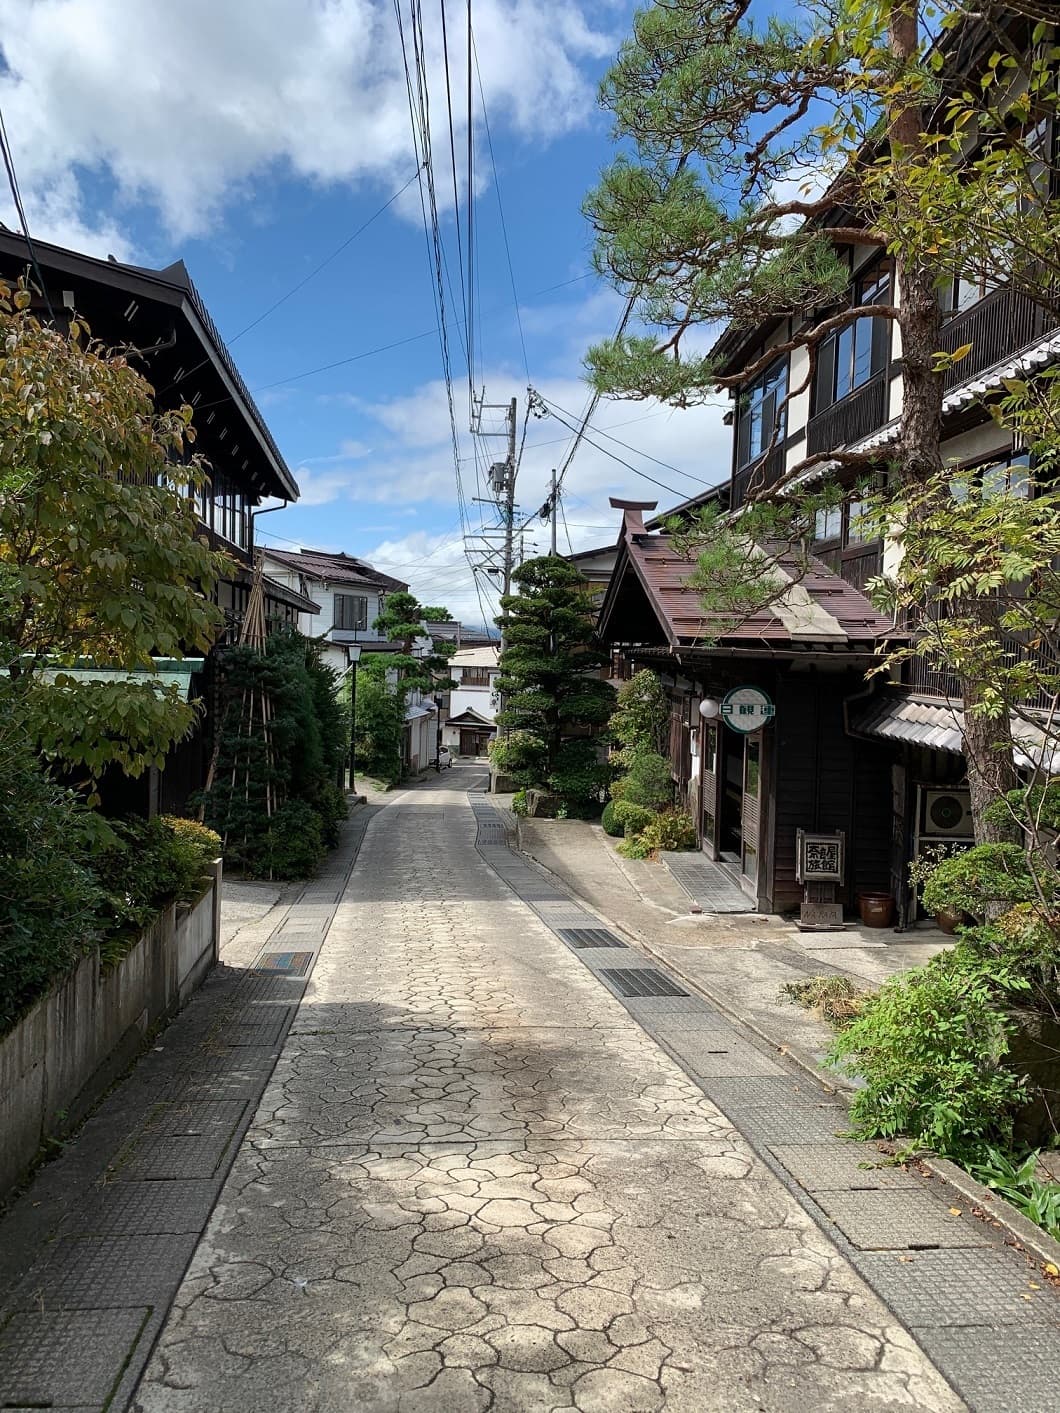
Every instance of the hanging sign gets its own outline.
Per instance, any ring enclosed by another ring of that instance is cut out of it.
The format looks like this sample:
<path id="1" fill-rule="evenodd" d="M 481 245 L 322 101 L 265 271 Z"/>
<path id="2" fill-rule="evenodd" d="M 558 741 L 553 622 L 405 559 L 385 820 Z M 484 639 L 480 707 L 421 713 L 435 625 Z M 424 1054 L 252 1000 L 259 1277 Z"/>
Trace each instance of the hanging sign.
<path id="1" fill-rule="evenodd" d="M 775 715 L 775 708 L 767 693 L 756 686 L 742 686 L 730 690 L 723 699 L 721 706 L 721 716 L 728 726 L 741 733 L 748 734 L 758 731 Z"/>

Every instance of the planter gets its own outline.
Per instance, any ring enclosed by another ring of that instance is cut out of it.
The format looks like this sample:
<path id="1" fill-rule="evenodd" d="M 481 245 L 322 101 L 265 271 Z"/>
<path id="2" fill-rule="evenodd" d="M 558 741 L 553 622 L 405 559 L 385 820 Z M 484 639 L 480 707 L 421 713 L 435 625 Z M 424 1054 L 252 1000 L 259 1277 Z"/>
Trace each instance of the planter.
<path id="1" fill-rule="evenodd" d="M 893 893 L 875 892 L 866 892 L 858 895 L 858 902 L 860 918 L 866 927 L 883 929 L 893 926 L 895 915 L 895 899 Z"/>
<path id="2" fill-rule="evenodd" d="M 941 931 L 948 935 L 955 935 L 956 929 L 965 922 L 965 913 L 942 910 L 934 914 L 934 920 Z"/>

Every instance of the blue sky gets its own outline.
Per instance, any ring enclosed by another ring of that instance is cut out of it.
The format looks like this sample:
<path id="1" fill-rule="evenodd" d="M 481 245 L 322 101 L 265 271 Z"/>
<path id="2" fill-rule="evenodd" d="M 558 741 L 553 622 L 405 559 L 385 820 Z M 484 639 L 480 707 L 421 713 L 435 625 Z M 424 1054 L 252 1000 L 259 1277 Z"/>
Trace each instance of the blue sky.
<path id="1" fill-rule="evenodd" d="M 395 23 L 388 0 L 0 0 L 0 96 L 34 234 L 75 247 L 159 267 L 182 255 L 303 489 L 302 502 L 260 522 L 261 539 L 348 550 L 407 580 L 420 595 L 475 621 L 482 612 L 464 557 L 430 271 L 415 185 L 291 299 L 241 337 L 240 332 L 314 269 L 390 198 L 416 169 Z M 579 204 L 611 152 L 607 117 L 595 107 L 596 83 L 629 26 L 634 6 L 615 0 L 474 0 L 475 36 L 497 164 L 495 183 L 476 93 L 479 367 L 491 403 L 518 397 L 522 416 L 527 377 L 559 406 L 578 413 L 585 400 L 580 361 L 587 344 L 613 330 L 622 302 L 588 273 L 590 238 Z M 727 441 L 719 407 L 677 413 L 650 404 L 601 404 L 593 423 L 636 451 L 592 433 L 601 445 L 671 488 L 663 491 L 594 447 L 583 446 L 568 473 L 565 509 L 569 542 L 577 549 L 614 540 L 617 524 L 609 493 L 676 501 L 727 473 Z M 566 429 L 555 420 L 531 420 L 517 498 L 527 514 L 544 500 L 550 468 L 565 451 Z M 453 357 L 466 494 L 476 494 L 463 349 L 455 339 Z M 434 126 L 444 236 L 457 280 L 447 126 Z M 424 5 L 434 115 L 445 113 L 436 6 Z M 465 5 L 447 0 L 451 53 L 459 53 Z M 519 320 L 498 217 L 498 184 L 507 222 Z M 547 547 L 547 526 L 528 529 L 527 549 Z M 408 338 L 401 346 L 366 357 L 356 356 Z"/>

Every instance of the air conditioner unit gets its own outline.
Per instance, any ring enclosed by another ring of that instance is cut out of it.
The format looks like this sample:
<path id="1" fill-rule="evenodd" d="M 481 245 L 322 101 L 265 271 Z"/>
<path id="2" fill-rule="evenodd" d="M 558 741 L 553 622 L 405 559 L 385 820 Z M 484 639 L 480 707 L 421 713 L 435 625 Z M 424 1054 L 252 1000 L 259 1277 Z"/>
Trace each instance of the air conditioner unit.
<path id="1" fill-rule="evenodd" d="M 970 795 L 968 791 L 959 789 L 943 790 L 924 790 L 923 819 L 920 838 L 969 838 L 973 836 L 973 824 L 970 805 Z"/>

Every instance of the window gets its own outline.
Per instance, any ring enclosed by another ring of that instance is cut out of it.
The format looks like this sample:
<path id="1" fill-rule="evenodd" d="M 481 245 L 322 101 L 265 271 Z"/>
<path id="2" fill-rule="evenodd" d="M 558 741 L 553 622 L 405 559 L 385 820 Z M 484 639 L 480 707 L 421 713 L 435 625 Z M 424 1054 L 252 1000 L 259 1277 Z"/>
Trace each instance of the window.
<path id="1" fill-rule="evenodd" d="M 866 520 L 866 501 L 852 501 L 847 508 L 847 527 L 846 544 L 851 545 L 861 544 L 872 541 L 874 537 L 872 525 Z"/>
<path id="2" fill-rule="evenodd" d="M 737 440 L 737 456 L 739 467 L 744 466 L 760 457 L 776 438 L 778 443 L 784 438 L 786 418 L 781 406 L 787 394 L 788 367 L 786 360 L 780 360 L 765 371 L 742 391 L 740 401 Z"/>
<path id="3" fill-rule="evenodd" d="M 840 539 L 842 534 L 842 505 L 823 509 L 816 511 L 814 539 L 817 543 Z"/>
<path id="4" fill-rule="evenodd" d="M 759 798 L 760 784 L 761 742 L 755 739 L 748 736 L 745 743 L 745 755 L 744 794 L 755 799 Z"/>
<path id="5" fill-rule="evenodd" d="M 482 667 L 462 667 L 461 672 L 461 686 L 468 687 L 490 687 L 490 674 L 488 668 Z"/>
<path id="6" fill-rule="evenodd" d="M 817 353 L 817 368 L 814 387 L 814 412 L 820 412 L 844 398 L 882 372 L 887 365 L 890 347 L 890 328 L 887 319 L 868 315 L 857 319 L 837 330 L 822 342 Z M 875 264 L 871 269 L 856 279 L 851 290 L 851 307 L 890 303 L 890 266 L 885 262 Z"/>
<path id="7" fill-rule="evenodd" d="M 718 726 L 709 724 L 704 727 L 703 738 L 704 761 L 703 766 L 705 773 L 716 774 L 717 770 L 718 740 Z"/>
<path id="8" fill-rule="evenodd" d="M 1025 499 L 1030 497 L 1032 490 L 1032 477 L 1029 451 L 1015 451 L 1005 457 L 968 470 L 964 474 L 980 486 L 983 499 L 992 499 L 1005 494 L 1009 494 Z M 967 483 L 963 478 L 951 483 L 951 493 L 955 501 L 962 502 L 967 498 Z"/>
<path id="9" fill-rule="evenodd" d="M 366 595 L 334 594 L 334 627 L 346 631 L 364 631 L 367 627 L 368 601 Z"/>

